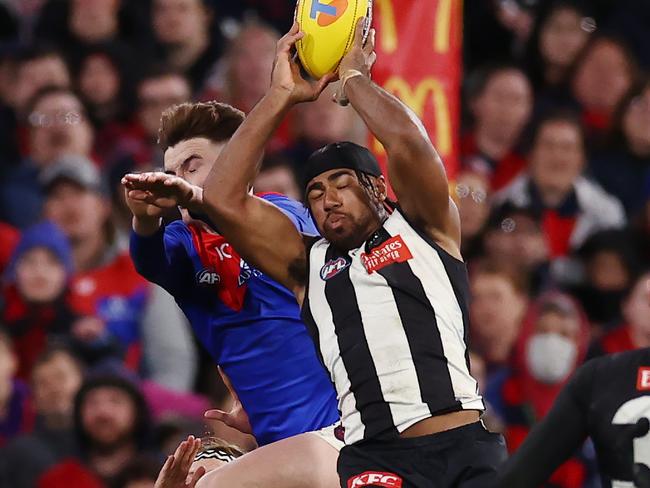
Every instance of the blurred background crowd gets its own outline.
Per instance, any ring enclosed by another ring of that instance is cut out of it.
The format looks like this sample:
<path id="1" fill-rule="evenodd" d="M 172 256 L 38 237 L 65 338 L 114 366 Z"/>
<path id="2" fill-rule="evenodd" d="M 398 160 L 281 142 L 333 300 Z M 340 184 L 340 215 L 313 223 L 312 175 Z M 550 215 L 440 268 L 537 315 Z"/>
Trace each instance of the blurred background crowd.
<path id="1" fill-rule="evenodd" d="M 119 182 L 124 173 L 162 167 L 162 155 L 155 143 L 160 115 L 167 106 L 187 101 L 217 99 L 249 112 L 268 87 L 275 43 L 290 24 L 295 3 L 288 0 L 0 0 L 0 271 L 2 278 L 0 309 L 0 486 L 150 487 L 165 455 L 188 433 L 201 435 L 208 429 L 248 449 L 253 440 L 219 425 L 206 426 L 201 416 L 208 407 L 228 408 L 230 400 L 218 374 L 170 297 L 135 273 L 127 251 L 130 217 Z M 546 414 L 569 375 L 584 361 L 596 355 L 650 346 L 650 2 L 646 0 L 464 0 L 463 162 L 452 187 L 462 218 L 463 253 L 468 264 L 472 294 L 472 367 L 487 401 L 489 426 L 505 434 L 511 451 L 521 444 L 531 426 Z M 368 134 L 352 110 L 336 106 L 325 96 L 292 112 L 270 145 L 255 190 L 278 191 L 299 199 L 301 164 L 316 147 L 338 140 L 364 141 Z M 593 452 L 589 442 L 556 472 L 548 486 L 567 488 L 597 487 Z"/>

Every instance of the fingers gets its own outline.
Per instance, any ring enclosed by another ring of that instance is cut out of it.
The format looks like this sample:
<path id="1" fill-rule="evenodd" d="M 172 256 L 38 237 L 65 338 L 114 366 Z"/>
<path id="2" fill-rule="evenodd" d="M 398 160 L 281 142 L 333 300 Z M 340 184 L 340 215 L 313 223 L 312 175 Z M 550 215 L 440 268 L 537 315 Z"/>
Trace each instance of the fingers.
<path id="1" fill-rule="evenodd" d="M 355 33 L 354 45 L 360 48 L 363 48 L 364 34 L 364 29 L 365 23 L 368 19 L 365 17 L 361 17 L 356 24 Z"/>
<path id="2" fill-rule="evenodd" d="M 373 27 L 369 31 L 367 39 L 365 44 L 363 48 L 364 53 L 368 55 L 371 55 L 374 51 L 375 49 L 376 31 Z"/>
<path id="3" fill-rule="evenodd" d="M 135 189 L 133 190 L 128 190 L 127 195 L 128 198 L 134 200 L 145 202 L 149 198 L 153 195 L 149 192 L 144 190 Z"/>
<path id="4" fill-rule="evenodd" d="M 204 412 L 204 418 L 212 420 L 215 420 L 223 422 L 227 424 L 227 419 L 229 418 L 229 414 L 223 410 L 215 409 L 211 409 Z"/>
<path id="5" fill-rule="evenodd" d="M 296 42 L 304 37 L 304 33 L 300 31 L 299 25 L 297 21 L 294 21 L 293 25 L 287 34 L 286 34 L 278 41 L 276 49 L 276 55 L 284 54 L 289 55 L 292 48 Z"/>
<path id="6" fill-rule="evenodd" d="M 201 466 L 197 468 L 189 482 L 187 486 L 189 488 L 194 488 L 199 479 L 205 475 L 206 471 L 205 467 Z"/>
<path id="7" fill-rule="evenodd" d="M 338 78 L 338 73 L 330 73 L 323 76 L 317 83 L 315 87 L 316 99 L 320 95 L 327 86 Z"/>

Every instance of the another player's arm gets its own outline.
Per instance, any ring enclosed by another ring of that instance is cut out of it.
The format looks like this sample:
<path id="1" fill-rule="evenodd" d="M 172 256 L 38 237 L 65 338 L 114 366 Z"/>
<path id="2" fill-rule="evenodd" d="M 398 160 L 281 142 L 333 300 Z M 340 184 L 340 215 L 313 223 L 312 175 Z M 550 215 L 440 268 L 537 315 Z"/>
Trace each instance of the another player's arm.
<path id="1" fill-rule="evenodd" d="M 567 385 L 563 389 L 546 417 L 534 427 L 522 445 L 502 467 L 500 471 L 496 488 L 527 488 L 543 484 L 561 464 L 571 457 L 582 444 L 588 436 L 588 426 L 583 402 L 589 401 L 593 373 L 595 366 L 593 361 L 582 366 Z"/>
<path id="2" fill-rule="evenodd" d="M 306 255 L 302 237 L 288 217 L 273 205 L 248 193 L 250 186 L 258 172 L 264 148 L 290 108 L 296 103 L 316 99 L 330 80 L 325 78 L 316 83 L 310 83 L 301 78 L 298 66 L 291 58 L 291 48 L 302 35 L 295 23 L 291 30 L 278 43 L 270 90 L 248 116 L 221 153 L 205 182 L 203 195 L 204 209 L 209 217 L 237 250 L 248 262 L 292 290 L 297 296 L 301 295 L 305 279 Z"/>
<path id="3" fill-rule="evenodd" d="M 356 70 L 365 75 L 349 77 L 344 85 L 345 95 L 371 131 L 384 147 L 388 156 L 388 176 L 406 216 L 424 229 L 446 248 L 453 250 L 457 254 L 460 241 L 460 229 L 458 212 L 449 195 L 448 182 L 443 164 L 428 136 L 424 126 L 415 113 L 397 98 L 372 82 L 368 75 L 376 57 L 374 51 L 374 31 L 371 31 L 364 47 L 360 22 L 357 28 L 354 47 L 342 61 L 339 70 L 340 76 L 345 79 Z"/>

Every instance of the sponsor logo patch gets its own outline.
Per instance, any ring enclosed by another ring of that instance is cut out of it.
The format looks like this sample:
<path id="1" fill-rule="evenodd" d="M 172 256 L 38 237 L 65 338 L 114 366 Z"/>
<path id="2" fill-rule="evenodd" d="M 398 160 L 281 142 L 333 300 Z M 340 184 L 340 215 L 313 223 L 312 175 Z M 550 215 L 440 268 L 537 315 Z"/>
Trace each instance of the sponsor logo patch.
<path id="1" fill-rule="evenodd" d="M 638 369 L 637 384 L 637 390 L 642 391 L 650 391 L 650 367 L 641 367 Z"/>
<path id="2" fill-rule="evenodd" d="M 213 286 L 221 282 L 221 278 L 219 274 L 211 270 L 207 269 L 203 269 L 197 273 L 196 278 L 197 284 L 203 286 Z"/>
<path id="3" fill-rule="evenodd" d="M 403 483 L 402 478 L 392 473 L 369 471 L 367 471 L 359 475 L 350 478 L 347 483 L 348 488 L 359 488 L 369 486 L 389 488 L 401 488 Z"/>
<path id="4" fill-rule="evenodd" d="M 379 270 L 390 264 L 404 262 L 410 260 L 413 256 L 400 235 L 393 237 L 374 249 L 369 253 L 361 253 L 361 259 L 363 264 L 369 274 Z"/>
<path id="5" fill-rule="evenodd" d="M 326 281 L 332 278 L 351 265 L 351 261 L 342 257 L 336 258 L 338 259 L 327 261 L 320 271 L 320 276 L 322 280 Z"/>

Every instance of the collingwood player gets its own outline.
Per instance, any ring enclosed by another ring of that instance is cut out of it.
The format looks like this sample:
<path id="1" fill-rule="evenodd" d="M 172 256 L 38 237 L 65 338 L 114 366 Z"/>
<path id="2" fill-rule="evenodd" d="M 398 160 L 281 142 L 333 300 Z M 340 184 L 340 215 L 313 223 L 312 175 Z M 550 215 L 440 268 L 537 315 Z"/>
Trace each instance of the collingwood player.
<path id="1" fill-rule="evenodd" d="M 580 367 L 561 392 L 550 412 L 531 432 L 522 445 L 502 469 L 497 484 L 497 488 L 527 488 L 540 485 L 590 437 L 596 447 L 603 488 L 650 488 L 650 347 L 601 357 L 593 360 Z M 650 325 L 650 273 L 646 273 L 637 282 L 631 294 L 645 299 L 629 300 L 625 306 L 636 308 L 625 312 L 635 314 Z"/>
<path id="2" fill-rule="evenodd" d="M 346 445 L 340 453 L 338 468 L 341 486 L 357 488 L 368 486 L 391 487 L 488 487 L 506 454 L 502 436 L 487 432 L 478 418 L 485 407 L 468 368 L 468 287 L 466 269 L 460 254 L 459 214 L 449 195 L 445 170 L 419 119 L 402 103 L 370 80 L 370 70 L 375 60 L 373 30 L 364 48 L 360 27 L 351 50 L 339 65 L 340 90 L 387 151 L 389 177 L 400 203 L 394 206 L 387 199 L 387 187 L 376 160 L 366 148 L 350 143 L 331 144 L 315 152 L 306 163 L 306 203 L 324 239 L 305 240 L 278 208 L 248 193 L 265 146 L 289 110 L 297 103 L 316 100 L 329 79 L 312 82 L 303 79 L 291 53 L 294 45 L 302 37 L 297 24 L 278 43 L 271 88 L 231 138 L 205 181 L 203 201 L 208 215 L 248 262 L 291 289 L 302 304 L 304 321 L 310 329 L 337 391 Z"/>

